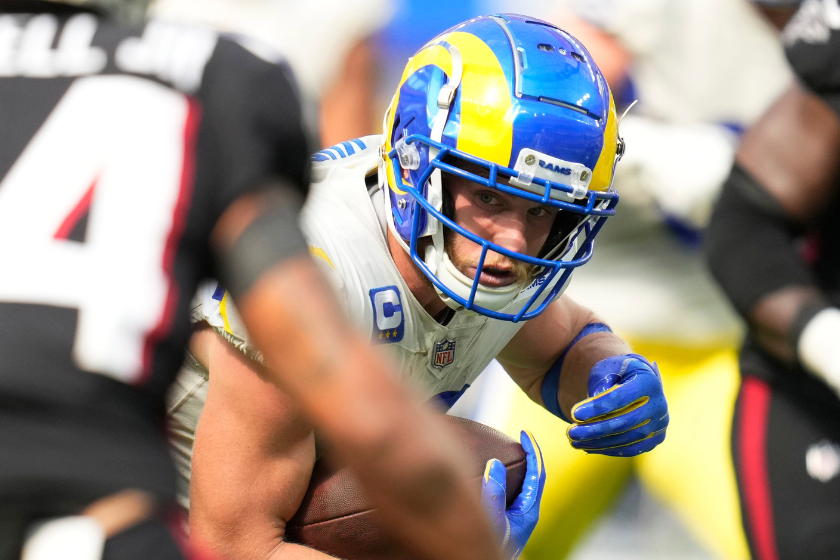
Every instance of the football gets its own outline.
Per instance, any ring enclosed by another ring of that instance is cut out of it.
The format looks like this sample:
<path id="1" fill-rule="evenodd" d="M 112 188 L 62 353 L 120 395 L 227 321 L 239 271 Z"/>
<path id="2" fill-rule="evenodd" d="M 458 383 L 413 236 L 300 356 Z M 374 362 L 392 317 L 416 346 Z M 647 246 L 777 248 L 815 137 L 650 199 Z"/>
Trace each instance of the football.
<path id="1" fill-rule="evenodd" d="M 332 468 L 327 455 L 316 463 L 309 488 L 297 513 L 287 524 L 287 539 L 336 556 L 346 560 L 417 560 L 414 556 L 386 537 L 375 519 L 372 508 L 359 484 L 347 470 Z M 526 471 L 526 455 L 519 442 L 485 425 L 462 418 L 446 416 L 446 421 L 462 444 L 469 467 L 474 474 L 475 483 L 479 489 L 487 460 L 498 458 L 507 468 L 507 503 L 509 507 L 521 490 Z"/>

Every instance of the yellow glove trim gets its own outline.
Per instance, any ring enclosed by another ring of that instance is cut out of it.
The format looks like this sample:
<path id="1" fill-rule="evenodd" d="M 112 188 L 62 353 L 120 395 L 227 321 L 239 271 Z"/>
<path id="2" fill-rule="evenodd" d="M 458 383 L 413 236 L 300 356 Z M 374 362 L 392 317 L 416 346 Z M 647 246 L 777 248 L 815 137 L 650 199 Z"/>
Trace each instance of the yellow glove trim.
<path id="1" fill-rule="evenodd" d="M 592 441 L 601 437 L 617 436 L 631 431 L 650 423 L 650 418 L 641 423 L 626 430 L 619 432 L 609 434 L 609 436 L 601 436 L 597 438 L 581 439 L 576 441 Z M 568 438 L 571 445 L 572 439 L 569 434 L 572 427 L 576 426 L 592 424 L 588 422 L 584 423 L 574 424 L 569 426 L 566 431 L 567 438 Z"/>
<path id="2" fill-rule="evenodd" d="M 586 421 L 581 421 L 575 417 L 575 411 L 581 406 L 587 403 L 602 397 L 619 386 L 617 385 L 595 397 L 589 398 L 575 405 L 572 410 L 572 418 L 576 423 L 587 424 L 604 420 L 608 420 L 633 411 L 643 406 L 649 402 L 649 397 L 645 396 L 641 397 L 635 401 L 624 407 L 615 411 L 598 416 Z"/>
<path id="3" fill-rule="evenodd" d="M 489 480 L 490 476 L 490 470 L 493 463 L 493 462 L 497 460 L 498 459 L 491 459 L 487 461 L 484 474 L 484 481 L 486 484 Z"/>
<path id="4" fill-rule="evenodd" d="M 540 447 L 535 438 L 530 430 L 524 430 L 531 443 L 535 450 L 537 454 L 538 464 L 538 477 L 541 477 L 544 468 L 544 464 L 542 452 Z"/>
<path id="5" fill-rule="evenodd" d="M 581 449 L 588 453 L 595 451 L 600 451 L 612 449 L 616 449 L 636 444 L 659 435 L 666 432 L 667 428 L 654 432 L 645 437 L 625 444 L 613 446 L 599 448 L 587 449 Z"/>

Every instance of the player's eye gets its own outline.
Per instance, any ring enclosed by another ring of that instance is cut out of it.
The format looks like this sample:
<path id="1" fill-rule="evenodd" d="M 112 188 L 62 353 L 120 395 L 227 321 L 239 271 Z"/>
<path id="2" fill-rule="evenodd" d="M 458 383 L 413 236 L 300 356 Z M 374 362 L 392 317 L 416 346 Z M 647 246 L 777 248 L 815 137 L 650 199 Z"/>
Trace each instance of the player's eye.
<path id="1" fill-rule="evenodd" d="M 533 216 L 539 218 L 545 217 L 552 216 L 553 213 L 547 208 L 543 206 L 538 206 L 540 207 L 535 207 L 528 210 L 528 213 Z"/>
<path id="2" fill-rule="evenodd" d="M 481 192 L 477 194 L 479 199 L 483 204 L 494 205 L 500 203 L 497 197 L 489 193 L 485 192 Z"/>

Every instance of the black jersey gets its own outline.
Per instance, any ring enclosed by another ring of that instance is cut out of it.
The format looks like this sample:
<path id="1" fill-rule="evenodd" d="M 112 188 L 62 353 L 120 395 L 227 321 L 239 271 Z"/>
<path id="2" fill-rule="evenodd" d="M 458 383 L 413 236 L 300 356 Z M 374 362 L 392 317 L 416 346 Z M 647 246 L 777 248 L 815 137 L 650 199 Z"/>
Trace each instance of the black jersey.
<path id="1" fill-rule="evenodd" d="M 48 2 L 0 2 L 0 500 L 32 493 L 89 491 L 98 495 L 132 486 L 165 497 L 174 496 L 174 473 L 161 432 L 165 391 L 179 368 L 189 333 L 188 304 L 200 279 L 214 274 L 207 238 L 223 211 L 236 199 L 281 180 L 305 189 L 308 182 L 308 146 L 295 87 L 286 67 L 251 45 L 220 37 L 214 31 L 152 21 L 136 32 L 126 31 L 95 13 Z"/>
<path id="2" fill-rule="evenodd" d="M 836 1 L 823 2 L 805 2 L 783 32 L 786 54 L 793 70 L 803 86 L 820 97 L 840 116 L 840 7 Z M 808 226 L 799 240 L 802 259 L 813 273 L 813 279 L 832 305 L 840 307 L 840 219 L 840 184 L 837 184 L 833 198 L 821 216 Z M 823 384 L 799 366 L 791 367 L 770 356 L 749 333 L 741 355 L 741 368 L 744 373 L 768 380 L 790 392 L 797 392 L 813 403 L 823 402 L 827 407 L 837 407 L 836 399 L 826 392 Z"/>

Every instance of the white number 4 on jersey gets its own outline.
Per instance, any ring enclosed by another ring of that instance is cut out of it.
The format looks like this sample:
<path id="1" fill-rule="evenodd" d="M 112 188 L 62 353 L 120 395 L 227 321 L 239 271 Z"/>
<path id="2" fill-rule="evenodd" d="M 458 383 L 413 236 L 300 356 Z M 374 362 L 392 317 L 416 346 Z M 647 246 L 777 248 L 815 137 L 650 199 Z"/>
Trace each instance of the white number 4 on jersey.
<path id="1" fill-rule="evenodd" d="M 185 180 L 185 142 L 191 122 L 189 98 L 154 82 L 126 76 L 94 76 L 75 81 L 0 184 L 0 301 L 49 305 L 79 309 L 73 359 L 81 370 L 107 375 L 128 383 L 141 381 L 145 368 L 147 340 L 158 330 L 166 327 L 171 312 L 173 281 L 170 277 L 174 246 L 190 185 Z M 69 242 L 63 232 L 89 201 L 90 210 L 85 243 Z"/>

